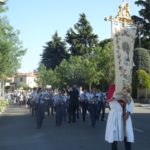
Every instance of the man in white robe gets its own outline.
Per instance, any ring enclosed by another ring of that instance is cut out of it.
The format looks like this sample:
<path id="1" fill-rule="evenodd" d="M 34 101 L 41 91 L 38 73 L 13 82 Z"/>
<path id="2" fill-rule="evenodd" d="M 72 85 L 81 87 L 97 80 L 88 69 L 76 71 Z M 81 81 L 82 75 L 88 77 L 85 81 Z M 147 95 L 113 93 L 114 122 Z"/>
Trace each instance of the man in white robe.
<path id="1" fill-rule="evenodd" d="M 124 141 L 125 141 L 125 149 L 127 150 L 131 150 L 131 143 L 135 142 L 134 141 L 134 137 L 133 130 L 132 126 L 131 115 L 133 111 L 134 103 L 132 99 L 131 99 L 129 103 L 126 103 L 126 116 L 125 131 L 124 128 L 123 109 L 119 101 L 115 100 L 110 101 L 109 104 L 111 109 L 109 113 L 106 127 L 105 140 L 110 143 L 112 143 L 112 150 L 118 150 L 117 143 L 117 142 Z M 126 136 L 126 140 L 125 138 Z"/>

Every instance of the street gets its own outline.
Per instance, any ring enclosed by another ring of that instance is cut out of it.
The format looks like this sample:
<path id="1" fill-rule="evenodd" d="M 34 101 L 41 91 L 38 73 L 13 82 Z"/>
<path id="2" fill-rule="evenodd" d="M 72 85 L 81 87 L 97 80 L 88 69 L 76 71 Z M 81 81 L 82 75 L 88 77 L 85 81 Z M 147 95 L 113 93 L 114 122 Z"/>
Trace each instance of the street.
<path id="1" fill-rule="evenodd" d="M 43 126 L 40 130 L 36 128 L 35 118 L 31 117 L 29 109 L 23 106 L 21 107 L 17 105 L 10 105 L 3 114 L 0 115 L 0 150 L 110 150 L 110 144 L 104 141 L 106 121 L 104 122 L 98 121 L 98 122 L 95 128 L 91 128 L 89 117 L 86 122 L 82 122 L 79 118 L 76 123 L 67 124 L 67 121 L 63 123 L 61 127 L 55 127 L 55 116 L 46 117 L 44 121 Z M 150 136 L 150 107 L 143 107 L 135 106 L 135 112 L 132 116 L 133 125 L 134 129 L 135 137 L 135 142 L 133 145 L 133 150 L 150 150 L 150 144 L 149 140 Z M 119 144 L 119 150 L 123 150 L 124 148 L 123 142 Z"/>

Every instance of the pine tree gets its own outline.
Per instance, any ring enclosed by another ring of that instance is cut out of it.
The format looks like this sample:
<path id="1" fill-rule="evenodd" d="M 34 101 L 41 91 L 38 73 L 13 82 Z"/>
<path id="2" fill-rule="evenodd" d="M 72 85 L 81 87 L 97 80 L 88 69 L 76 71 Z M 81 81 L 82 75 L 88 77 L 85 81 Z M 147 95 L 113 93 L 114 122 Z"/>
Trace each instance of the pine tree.
<path id="1" fill-rule="evenodd" d="M 66 50 L 66 43 L 60 39 L 62 38 L 60 36 L 59 38 L 57 31 L 52 37 L 52 41 L 46 43 L 46 47 L 45 45 L 43 52 L 41 56 L 42 57 L 41 60 L 41 64 L 44 64 L 46 68 L 47 69 L 51 69 L 49 68 L 53 69 L 58 65 L 59 65 L 64 58 L 66 59 L 68 56 L 68 54 Z"/>
<path id="2" fill-rule="evenodd" d="M 70 50 L 71 55 L 75 55 L 79 56 L 88 55 L 92 53 L 98 42 L 98 37 L 97 35 L 92 33 L 93 31 L 93 30 L 89 22 L 87 21 L 86 16 L 84 13 L 82 14 L 80 14 L 80 18 L 78 22 L 74 25 L 74 29 L 70 28 L 67 32 L 66 36 L 66 40 L 67 42 L 70 46 L 69 50 Z"/>

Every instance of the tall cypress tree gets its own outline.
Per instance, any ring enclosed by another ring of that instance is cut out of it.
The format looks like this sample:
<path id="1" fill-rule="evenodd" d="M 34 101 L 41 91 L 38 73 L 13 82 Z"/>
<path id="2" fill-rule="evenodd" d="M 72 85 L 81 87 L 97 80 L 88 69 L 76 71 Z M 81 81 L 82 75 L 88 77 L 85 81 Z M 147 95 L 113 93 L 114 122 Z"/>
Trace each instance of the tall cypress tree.
<path id="1" fill-rule="evenodd" d="M 64 58 L 66 59 L 68 56 L 68 54 L 66 50 L 66 43 L 63 41 L 62 41 L 61 37 L 59 37 L 57 32 L 52 36 L 52 40 L 51 41 L 46 43 L 46 47 L 45 45 L 42 55 L 41 53 L 41 64 L 44 64 L 46 67 L 46 69 L 51 69 L 49 68 L 53 69 L 58 65 L 59 65 Z"/>
<path id="2" fill-rule="evenodd" d="M 90 54 L 92 53 L 94 48 L 97 46 L 98 42 L 98 36 L 95 34 L 93 34 L 93 30 L 90 24 L 87 19 L 85 14 L 83 13 L 84 14 L 80 14 L 80 17 L 78 22 L 74 25 L 74 29 L 71 28 L 67 31 L 66 38 L 67 43 L 71 46 L 70 47 L 69 49 L 71 54 L 74 55 L 81 56 L 85 55 Z"/>

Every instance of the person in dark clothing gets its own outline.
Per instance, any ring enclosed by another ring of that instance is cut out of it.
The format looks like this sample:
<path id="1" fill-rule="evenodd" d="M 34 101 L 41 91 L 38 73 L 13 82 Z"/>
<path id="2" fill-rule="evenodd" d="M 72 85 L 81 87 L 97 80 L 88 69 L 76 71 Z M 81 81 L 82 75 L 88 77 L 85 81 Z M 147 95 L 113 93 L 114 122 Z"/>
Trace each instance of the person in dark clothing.
<path id="1" fill-rule="evenodd" d="M 44 99 L 41 92 L 41 89 L 39 89 L 38 92 L 38 98 L 37 96 L 35 107 L 36 105 L 36 118 L 37 128 L 40 129 L 42 127 L 43 121 L 45 117 L 45 104 Z"/>
<path id="2" fill-rule="evenodd" d="M 93 128 L 95 127 L 96 123 L 96 121 L 98 113 L 98 96 L 93 96 L 89 103 L 89 108 L 91 119 L 91 124 Z"/>
<path id="3" fill-rule="evenodd" d="M 69 90 L 67 91 L 70 97 L 69 100 L 68 112 L 69 114 L 69 122 L 68 120 L 69 123 L 74 122 L 76 122 L 76 114 L 79 104 L 79 92 L 75 86 L 73 88 L 69 88 Z"/>
<path id="4" fill-rule="evenodd" d="M 80 94 L 80 103 L 82 110 L 82 119 L 84 123 L 86 121 L 86 117 L 89 105 L 88 102 L 88 97 L 86 95 L 87 91 L 86 90 L 84 91 Z"/>
<path id="5" fill-rule="evenodd" d="M 100 92 L 100 98 L 98 104 L 99 109 L 98 110 L 98 115 L 97 119 L 98 121 L 101 116 L 101 121 L 104 121 L 105 116 L 105 112 L 106 100 L 106 94 L 104 92 Z"/>

